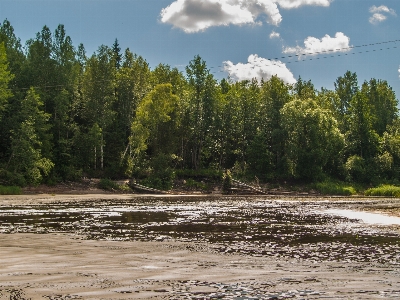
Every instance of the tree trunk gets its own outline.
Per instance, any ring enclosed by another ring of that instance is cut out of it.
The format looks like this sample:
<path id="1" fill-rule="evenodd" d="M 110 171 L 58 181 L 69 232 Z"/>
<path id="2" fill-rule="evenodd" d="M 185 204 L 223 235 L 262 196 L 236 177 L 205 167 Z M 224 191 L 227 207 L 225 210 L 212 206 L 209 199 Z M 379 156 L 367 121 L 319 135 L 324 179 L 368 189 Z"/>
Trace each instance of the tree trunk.
<path id="1" fill-rule="evenodd" d="M 97 148 L 95 145 L 94 152 L 94 170 L 96 170 L 96 167 L 97 163 L 96 165 L 97 157 Z"/>

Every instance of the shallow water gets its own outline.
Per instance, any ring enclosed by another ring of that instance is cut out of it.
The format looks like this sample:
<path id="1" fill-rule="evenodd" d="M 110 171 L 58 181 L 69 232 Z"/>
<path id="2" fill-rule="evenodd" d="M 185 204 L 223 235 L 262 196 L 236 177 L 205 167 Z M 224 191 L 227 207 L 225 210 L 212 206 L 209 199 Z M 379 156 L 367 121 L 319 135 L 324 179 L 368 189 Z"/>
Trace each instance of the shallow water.
<path id="1" fill-rule="evenodd" d="M 382 215 L 383 214 L 364 212 L 352 210 L 336 209 L 329 209 L 323 212 L 325 213 L 340 216 L 350 219 L 354 219 L 359 220 L 367 224 L 376 225 L 400 225 L 400 218 L 398 217 Z"/>
<path id="2" fill-rule="evenodd" d="M 135 198 L 131 200 L 107 200 L 22 206 L 0 207 L 0 233 L 30 232 L 35 233 L 60 232 L 74 233 L 89 239 L 128 240 L 150 241 L 173 240 L 185 242 L 197 242 L 195 247 L 214 252 L 231 253 L 240 253 L 244 255 L 286 257 L 316 261 L 327 260 L 344 261 L 375 261 L 384 263 L 399 264 L 400 242 L 399 235 L 386 227 L 376 227 L 360 221 L 361 216 L 371 216 L 358 214 L 351 210 L 343 210 L 336 204 L 320 202 L 277 201 L 244 197 L 202 198 L 170 198 Z"/>

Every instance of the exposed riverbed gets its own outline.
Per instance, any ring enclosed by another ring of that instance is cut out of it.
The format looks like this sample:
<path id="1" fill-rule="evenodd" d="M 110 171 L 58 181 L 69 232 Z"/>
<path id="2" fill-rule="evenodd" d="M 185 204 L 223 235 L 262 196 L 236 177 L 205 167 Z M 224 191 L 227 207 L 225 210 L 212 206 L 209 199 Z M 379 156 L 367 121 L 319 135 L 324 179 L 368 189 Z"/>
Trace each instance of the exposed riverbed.
<path id="1" fill-rule="evenodd" d="M 1 265 L 8 265 L 0 274 L 0 300 L 2 293 L 6 298 L 19 290 L 22 299 L 28 299 L 28 295 L 39 295 L 33 286 L 26 287 L 20 279 L 27 276 L 20 268 L 7 261 L 7 256 L 13 256 L 12 250 L 30 249 L 32 253 L 44 247 L 39 242 L 49 243 L 47 252 L 54 250 L 60 257 L 58 263 L 68 265 L 66 255 L 74 260 L 82 256 L 88 259 L 81 248 L 92 247 L 95 270 L 93 263 L 86 266 L 96 277 L 109 263 L 107 259 L 99 260 L 99 256 L 105 256 L 106 243 L 111 243 L 115 249 L 111 258 L 114 275 L 106 278 L 113 283 L 97 288 L 93 297 L 87 294 L 91 287 L 73 290 L 57 286 L 61 293 L 41 287 L 48 299 L 98 299 L 99 295 L 107 295 L 106 299 L 131 299 L 127 294 L 136 293 L 132 298 L 197 299 L 225 298 L 230 299 L 285 299 L 292 298 L 315 299 L 319 298 L 346 299 L 376 299 L 400 297 L 400 218 L 379 214 L 363 212 L 364 208 L 371 209 L 388 205 L 398 205 L 396 200 L 373 200 L 298 198 L 239 197 L 145 197 L 98 195 L 94 197 L 20 197 L 4 197 L 0 201 L 0 217 Z M 53 239 L 75 244 L 77 255 L 70 253 L 70 248 L 56 251 L 61 245 Z M 130 274 L 133 281 L 122 288 L 118 277 Z M 140 258 L 133 265 L 132 258 L 126 258 L 128 248 Z M 68 267 L 68 273 L 78 272 L 79 266 Z M 24 260 L 22 252 L 16 259 Z M 47 258 L 55 262 L 51 254 Z"/>

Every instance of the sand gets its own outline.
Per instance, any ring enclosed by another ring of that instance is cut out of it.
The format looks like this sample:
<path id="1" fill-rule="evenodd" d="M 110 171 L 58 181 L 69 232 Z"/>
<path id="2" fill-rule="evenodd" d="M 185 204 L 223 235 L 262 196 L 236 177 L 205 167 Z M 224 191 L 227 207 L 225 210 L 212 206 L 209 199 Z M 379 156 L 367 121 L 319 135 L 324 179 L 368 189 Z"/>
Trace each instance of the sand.
<path id="1" fill-rule="evenodd" d="M 176 242 L 135 242 L 85 240 L 80 236 L 69 234 L 34 234 L 17 233 L 13 234 L 0 234 L 0 299 L 189 299 L 255 299 L 255 294 L 260 299 L 365 299 L 400 298 L 400 265 L 383 265 L 376 263 L 332 262 L 314 262 L 289 258 L 265 257 L 254 257 L 235 254 L 215 254 L 212 250 L 212 244 L 204 244 Z M 75 201 L 91 199 L 99 196 L 93 195 L 29 195 L 25 196 L 0 197 L 0 205 L 47 203 L 54 201 Z M 117 197 L 133 197 L 128 195 L 121 195 Z M 116 198 L 115 194 L 108 197 Z"/>

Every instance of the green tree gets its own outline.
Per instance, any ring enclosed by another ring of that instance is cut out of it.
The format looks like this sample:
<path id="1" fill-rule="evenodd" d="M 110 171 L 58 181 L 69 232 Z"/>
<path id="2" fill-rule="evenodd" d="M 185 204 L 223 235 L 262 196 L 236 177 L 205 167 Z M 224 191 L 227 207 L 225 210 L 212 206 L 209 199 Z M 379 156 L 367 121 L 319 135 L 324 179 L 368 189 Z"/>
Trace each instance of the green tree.
<path id="1" fill-rule="evenodd" d="M 371 113 L 373 117 L 373 129 L 381 136 L 386 130 L 387 126 L 392 124 L 394 120 L 398 118 L 398 102 L 396 98 L 395 94 L 391 88 L 386 81 L 372 79 L 368 82 L 365 82 L 362 86 L 361 91 L 365 94 L 369 101 L 370 109 Z"/>
<path id="2" fill-rule="evenodd" d="M 177 117 L 175 113 L 179 104 L 179 98 L 175 95 L 172 94 L 172 88 L 171 84 L 159 84 L 151 92 L 147 94 L 139 106 L 137 112 L 136 117 L 132 125 L 132 131 L 131 142 L 139 151 L 148 150 L 148 153 L 152 155 L 157 155 L 161 153 L 168 154 L 172 154 L 176 148 L 176 140 L 175 131 L 178 125 L 177 122 Z"/>
<path id="3" fill-rule="evenodd" d="M 349 107 L 350 107 L 350 103 L 352 99 L 358 91 L 359 89 L 358 85 L 358 81 L 356 73 L 352 73 L 348 71 L 342 76 L 338 77 L 334 84 L 336 92 L 339 98 L 339 101 L 335 101 L 334 103 L 337 113 L 337 119 L 339 123 L 339 127 L 344 134 L 348 129 L 346 120 Z"/>
<path id="4" fill-rule="evenodd" d="M 23 76 L 22 72 L 22 68 L 25 62 L 25 58 L 20 39 L 15 35 L 13 27 L 10 22 L 6 19 L 0 26 L 0 43 L 4 43 L 6 51 L 6 55 L 8 60 L 10 72 L 15 75 L 12 81 L 11 80 L 10 88 L 14 89 L 12 93 L 16 94 L 17 90 L 24 87 L 21 82 Z"/>
<path id="5" fill-rule="evenodd" d="M 3 42 L 0 45 L 0 122 L 1 120 L 2 113 L 6 108 L 6 106 L 8 102 L 8 100 L 12 95 L 12 93 L 9 87 L 9 83 L 13 78 L 14 77 L 9 70 L 7 57 L 6 54 L 6 50 Z"/>
<path id="6" fill-rule="evenodd" d="M 43 104 L 38 95 L 32 87 L 28 92 L 26 98 L 22 101 L 20 115 L 17 117 L 22 120 L 19 126 L 11 132 L 11 154 L 8 162 L 7 169 L 13 172 L 22 174 L 25 178 L 27 183 L 36 185 L 42 181 L 43 177 L 49 174 L 54 165 L 52 161 L 47 157 L 43 156 L 42 148 L 46 141 L 50 137 L 48 133 L 49 129 L 48 120 L 50 116 L 42 110 Z"/>
<path id="7" fill-rule="evenodd" d="M 165 189 L 171 188 L 171 181 L 174 175 L 171 168 L 172 159 L 178 156 L 174 153 L 178 148 L 177 144 L 180 137 L 176 135 L 176 131 L 179 125 L 176 112 L 178 111 L 179 99 L 176 95 L 173 95 L 171 84 L 159 84 L 149 93 L 145 97 L 138 107 L 137 113 L 132 126 L 132 134 L 130 138 L 130 163 L 133 172 L 144 166 L 151 168 L 150 184 L 155 187 Z M 145 160 L 150 160 L 150 165 L 146 165 Z"/>
<path id="8" fill-rule="evenodd" d="M 117 70 L 119 69 L 121 65 L 122 57 L 121 52 L 120 54 L 121 49 L 118 42 L 118 38 L 117 40 L 116 38 L 112 49 L 114 57 L 113 58 L 115 62 L 115 67 Z"/>
<path id="9" fill-rule="evenodd" d="M 189 101 L 185 117 L 185 123 L 189 131 L 188 140 L 183 143 L 188 145 L 188 155 L 190 158 L 192 168 L 197 169 L 201 167 L 204 151 L 206 141 L 208 138 L 208 134 L 212 125 L 215 111 L 215 102 L 216 82 L 206 65 L 206 63 L 198 54 L 189 64 L 186 68 L 186 72 L 189 85 Z"/>
<path id="10" fill-rule="evenodd" d="M 121 66 L 117 69 L 116 76 L 116 99 L 114 104 L 114 108 L 116 115 L 111 125 L 110 130 L 113 134 L 110 138 L 108 143 L 113 146 L 109 150 L 110 163 L 109 164 L 113 170 L 114 176 L 121 176 L 132 168 L 129 163 L 129 159 L 131 150 L 129 140 L 132 133 L 131 128 L 139 103 L 141 103 L 145 95 L 150 91 L 151 87 L 150 81 L 151 75 L 148 63 L 140 56 L 134 55 L 128 48 L 125 52 L 124 59 Z"/>
<path id="11" fill-rule="evenodd" d="M 100 153 L 97 154 L 99 158 L 99 169 L 104 170 L 104 158 L 106 155 L 105 147 L 112 147 L 114 146 L 106 141 L 113 138 L 113 133 L 109 130 L 115 116 L 115 112 L 114 107 L 116 99 L 115 90 L 115 84 L 116 72 L 112 53 L 111 49 L 103 45 L 98 48 L 97 53 L 92 55 L 87 61 L 83 78 L 82 94 L 84 107 L 82 112 L 87 130 L 93 127 L 96 122 L 100 128 L 101 134 L 99 143 L 100 145 Z"/>
<path id="12" fill-rule="evenodd" d="M 245 173 L 247 166 L 247 154 L 248 148 L 257 134 L 262 123 L 261 115 L 260 88 L 257 80 L 237 82 L 232 84 L 228 92 L 225 96 L 224 121 L 224 125 L 223 133 L 226 137 L 224 150 L 226 158 L 224 167 L 229 169 L 235 166 L 239 173 Z"/>
<path id="13" fill-rule="evenodd" d="M 282 127 L 286 132 L 287 137 L 285 145 L 285 154 L 288 164 L 288 174 L 295 178 L 310 179 L 317 179 L 324 173 L 325 169 L 335 158 L 342 149 L 344 142 L 343 137 L 338 128 L 336 120 L 333 117 L 331 112 L 318 106 L 314 100 L 309 99 L 307 100 L 293 100 L 284 105 L 281 111 L 282 117 Z"/>
<path id="14" fill-rule="evenodd" d="M 5 20 L 0 26 L 0 42 L 1 46 L 0 55 L 0 67 L 1 71 L 0 80 L 0 163 L 7 160 L 9 156 L 11 147 L 10 130 L 17 126 L 15 119 L 15 117 L 20 109 L 20 103 L 24 96 L 25 90 L 20 89 L 25 87 L 22 82 L 24 73 L 22 72 L 22 68 L 25 62 L 25 58 L 20 41 L 16 36 L 13 28 L 8 20 Z"/>
<path id="15" fill-rule="evenodd" d="M 286 84 L 276 76 L 272 76 L 270 80 L 263 82 L 261 95 L 262 107 L 261 113 L 263 120 L 261 130 L 262 134 L 265 138 L 265 145 L 266 149 L 262 152 L 271 154 L 271 163 L 268 177 L 281 177 L 284 173 L 284 145 L 286 138 L 285 130 L 281 127 L 281 110 L 285 104 L 291 100 L 290 91 L 290 86 Z"/>
<path id="16" fill-rule="evenodd" d="M 345 156 L 346 158 L 345 169 L 347 173 L 347 179 L 352 181 L 365 182 L 370 182 L 380 175 L 378 169 L 377 163 L 380 159 L 379 157 L 380 153 L 379 136 L 373 128 L 374 121 L 374 117 L 371 111 L 371 107 L 367 95 L 361 91 L 358 91 L 351 100 L 348 112 L 347 120 L 349 129 L 346 134 Z"/>
<path id="17" fill-rule="evenodd" d="M 393 179 L 394 178 L 400 179 L 400 120 L 396 119 L 392 125 L 387 126 L 387 131 L 383 134 L 382 141 L 382 153 L 388 153 L 392 158 L 392 167 L 390 175 Z"/>
<path id="18" fill-rule="evenodd" d="M 316 95 L 316 91 L 314 86 L 311 80 L 307 81 L 303 80 L 299 75 L 299 77 L 297 81 L 294 86 L 293 91 L 296 96 L 300 99 L 305 100 L 310 99 L 314 99 Z"/>
<path id="19" fill-rule="evenodd" d="M 359 91 L 354 96 L 350 102 L 348 113 L 348 118 L 347 120 L 349 129 L 346 135 L 346 152 L 351 155 L 357 155 L 364 159 L 370 159 L 377 155 L 379 143 L 379 136 L 373 128 L 374 119 L 371 110 L 367 96 L 363 93 Z"/>

